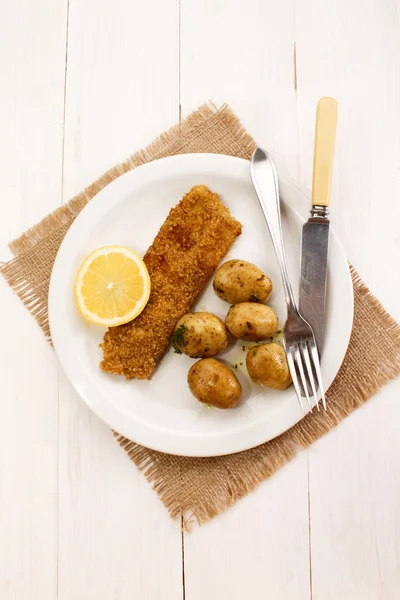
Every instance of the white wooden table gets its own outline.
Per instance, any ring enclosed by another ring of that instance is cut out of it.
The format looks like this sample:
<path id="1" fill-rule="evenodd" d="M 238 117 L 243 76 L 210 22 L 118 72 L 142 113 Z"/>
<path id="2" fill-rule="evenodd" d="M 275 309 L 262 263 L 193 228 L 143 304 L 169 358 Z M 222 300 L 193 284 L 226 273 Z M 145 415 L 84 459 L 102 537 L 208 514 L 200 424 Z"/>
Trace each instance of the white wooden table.
<path id="1" fill-rule="evenodd" d="M 0 74 L 0 179 L 1 183 L 0 258 L 8 260 L 7 242 L 73 195 L 116 162 L 120 161 L 207 99 L 229 102 L 254 137 L 272 153 L 280 174 L 308 193 L 311 180 L 314 116 L 317 99 L 326 94 L 338 98 L 340 114 L 332 202 L 332 218 L 351 261 L 394 317 L 400 319 L 399 292 L 400 224 L 400 0 L 16 0 L 0 3 Z M 172 522 L 154 492 L 116 444 L 107 426 L 100 422 L 77 397 L 58 368 L 57 360 L 35 322 L 4 282 L 0 283 L 2 330 L 0 349 L 0 600 L 197 600 L 210 599 L 387 600 L 400 598 L 400 385 L 392 383 L 360 410 L 244 500 L 202 528 L 182 536 L 179 522 Z"/>

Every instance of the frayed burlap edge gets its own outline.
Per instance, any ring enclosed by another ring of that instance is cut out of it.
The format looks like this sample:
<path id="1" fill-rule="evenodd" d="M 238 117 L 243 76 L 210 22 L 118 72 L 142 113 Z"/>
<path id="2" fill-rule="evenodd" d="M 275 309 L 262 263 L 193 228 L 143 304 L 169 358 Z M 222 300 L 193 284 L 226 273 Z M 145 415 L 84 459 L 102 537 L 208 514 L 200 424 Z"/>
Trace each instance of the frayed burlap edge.
<path id="1" fill-rule="evenodd" d="M 31 249 L 34 245 L 42 240 L 64 224 L 70 223 L 79 213 L 86 204 L 90 200 L 105 187 L 118 177 L 139 166 L 160 158 L 182 153 L 182 140 L 189 137 L 196 136 L 196 129 L 201 129 L 205 122 L 216 115 L 226 123 L 235 137 L 239 138 L 245 152 L 249 157 L 255 146 L 255 142 L 243 127 L 238 118 L 231 110 L 226 103 L 219 109 L 211 102 L 202 105 L 181 122 L 173 126 L 144 148 L 136 152 L 123 162 L 111 168 L 66 204 L 57 209 L 38 223 L 33 226 L 8 245 L 15 257 Z"/>
<path id="2" fill-rule="evenodd" d="M 355 303 L 355 325 L 347 354 L 337 377 L 328 392 L 328 412 L 314 413 L 277 438 L 256 448 L 234 455 L 202 459 L 166 455 L 140 446 L 115 433 L 118 441 L 155 490 L 173 518 L 183 515 L 186 529 L 196 522 L 202 524 L 218 514 L 251 491 L 296 456 L 300 449 L 304 449 L 338 424 L 373 395 L 383 385 L 400 373 L 400 329 L 352 269 Z M 51 341 L 47 311 L 48 286 L 56 252 L 72 222 L 89 200 L 113 180 L 132 169 L 155 159 L 187 152 L 214 152 L 249 158 L 256 144 L 226 104 L 219 111 L 212 103 L 202 106 L 184 121 L 163 134 L 143 150 L 135 153 L 123 163 L 112 168 L 82 192 L 11 243 L 10 247 L 16 258 L 0 267 L 0 271 L 39 323 L 47 338 Z M 377 349 L 370 343 L 374 339 L 384 339 Z"/>
<path id="3" fill-rule="evenodd" d="M 313 443 L 338 425 L 355 410 L 361 406 L 385 384 L 400 374 L 400 327 L 363 283 L 355 270 L 351 268 L 355 299 L 355 326 L 365 319 L 365 314 L 370 314 L 379 325 L 380 332 L 390 338 L 386 351 L 379 358 L 379 362 L 366 372 L 364 362 L 362 368 L 363 378 L 355 371 L 353 350 L 357 342 L 353 337 L 338 375 L 327 393 L 328 412 L 312 412 L 284 434 L 260 446 L 238 454 L 212 458 L 169 457 L 165 461 L 165 455 L 142 447 L 118 434 L 114 433 L 121 446 L 156 491 L 172 518 L 176 518 L 183 514 L 185 528 L 189 531 L 195 522 L 201 525 L 219 514 L 238 500 L 244 497 L 295 457 L 299 451 L 306 449 Z M 219 470 L 230 475 L 220 477 L 218 483 L 209 494 L 206 483 L 210 470 Z M 184 477 L 188 471 L 196 474 L 193 484 Z M 372 347 L 369 352 L 376 351 Z M 194 491 L 194 485 L 199 492 Z"/>
<path id="4" fill-rule="evenodd" d="M 8 245 L 16 258 L 7 263 L 0 264 L 0 271 L 8 283 L 37 321 L 50 343 L 51 339 L 48 317 L 48 294 L 51 271 L 59 246 L 71 224 L 79 213 L 90 200 L 106 186 L 120 176 L 137 167 L 160 158 L 191 152 L 207 152 L 206 145 L 210 152 L 225 153 L 248 159 L 255 147 L 255 142 L 243 127 L 237 117 L 225 103 L 219 110 L 212 102 L 201 106 L 184 120 L 163 133 L 145 148 L 136 152 L 125 161 L 113 167 L 66 204 L 60 207 Z M 42 261 L 46 263 L 43 269 Z"/>

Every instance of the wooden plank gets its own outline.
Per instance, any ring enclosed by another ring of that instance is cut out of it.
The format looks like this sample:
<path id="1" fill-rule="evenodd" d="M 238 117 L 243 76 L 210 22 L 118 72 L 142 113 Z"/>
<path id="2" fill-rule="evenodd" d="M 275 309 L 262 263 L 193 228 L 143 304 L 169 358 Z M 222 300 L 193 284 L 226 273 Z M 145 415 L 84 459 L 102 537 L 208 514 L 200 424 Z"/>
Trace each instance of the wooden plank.
<path id="1" fill-rule="evenodd" d="M 219 104 L 227 101 L 241 118 L 245 126 L 261 145 L 271 153 L 281 175 L 297 184 L 298 166 L 298 138 L 294 55 L 295 49 L 294 26 L 294 0 L 281 0 L 278 4 L 272 0 L 249 0 L 244 7 L 242 0 L 206 0 L 199 4 L 191 0 L 182 0 L 181 7 L 181 106 L 185 114 L 201 103 L 210 99 Z"/>
<path id="2" fill-rule="evenodd" d="M 296 96 L 294 81 L 294 5 L 292 1 L 274 2 L 269 0 L 264 2 L 248 1 L 245 7 L 241 1 L 217 0 L 199 3 L 183 0 L 181 19 L 181 103 L 184 115 L 209 97 L 219 104 L 227 100 L 259 143 L 271 152 L 281 175 L 297 184 L 298 164 L 298 138 Z M 307 477 L 307 454 L 303 454 L 247 498 L 207 525 L 185 537 L 185 584 L 187 600 L 219 597 L 234 600 L 266 598 L 309 598 L 308 496 Z"/>
<path id="3" fill-rule="evenodd" d="M 64 201 L 79 191 L 106 170 L 153 140 L 158 134 L 177 122 L 179 117 L 178 84 L 179 45 L 178 30 L 178 7 L 174 0 L 140 2 L 136 0 L 117 0 L 112 4 L 103 2 L 100 8 L 97 0 L 70 0 L 69 42 L 68 47 L 66 129 L 65 148 L 65 176 Z"/>
<path id="4" fill-rule="evenodd" d="M 309 598 L 308 500 L 307 491 L 307 454 L 304 452 L 255 491 L 214 520 L 185 537 L 185 587 L 187 600 L 201 600 L 205 598 L 228 598 L 232 600 L 274 598 L 281 600 L 304 599 Z"/>
<path id="5" fill-rule="evenodd" d="M 331 93 L 339 99 L 340 119 L 331 216 L 351 260 L 391 312 L 399 319 L 397 273 L 400 171 L 399 102 L 399 16 L 397 0 L 297 1 L 267 2 L 211 1 L 182 0 L 181 102 L 184 115 L 205 100 L 229 101 L 261 144 L 272 152 L 281 174 L 308 191 L 311 181 L 314 109 L 318 97 Z M 110 432 L 85 408 L 62 377 L 60 423 L 60 598 L 178 598 L 182 596 L 180 533 L 147 484 L 112 439 Z M 66 127 L 64 200 L 178 118 L 178 13 L 174 2 L 129 3 L 123 0 L 110 4 L 71 0 Z M 314 598 L 398 598 L 400 589 L 398 511 L 400 491 L 395 475 L 399 470 L 398 389 L 396 382 L 310 450 L 310 478 L 312 594 Z M 3 324 L 1 399 L 3 416 L 0 441 L 0 597 L 52 600 L 57 596 L 57 362 L 32 318 L 3 283 L 0 287 L 0 303 L 7 318 Z M 57 205 L 61 194 L 66 3 L 17 1 L 2 6 L 1 33 L 4 51 L 0 59 L 4 85 L 0 115 L 4 143 L 1 149 L 2 209 L 7 218 L 0 220 L 1 258 L 7 258 L 6 242 Z M 186 598 L 243 597 L 309 598 L 307 483 L 306 453 L 255 492 L 213 522 L 185 537 Z M 293 85 L 295 39 L 296 43 L 297 94 Z"/>
<path id="6" fill-rule="evenodd" d="M 62 375 L 60 383 L 60 457 L 59 596 L 60 600 L 74 598 L 119 599 L 144 598 L 174 600 L 182 597 L 182 563 L 180 522 L 172 521 L 153 490 L 116 442 L 108 426 L 100 422 L 72 390 Z"/>
<path id="7" fill-rule="evenodd" d="M 400 494 L 398 478 L 393 475 L 400 469 L 398 433 L 398 394 L 396 383 L 391 386 L 350 417 L 338 428 L 314 446 L 310 453 L 310 471 L 312 582 L 313 598 L 352 598 L 393 600 L 399 597 L 400 588 L 399 557 L 400 531 L 398 517 Z"/>
<path id="8" fill-rule="evenodd" d="M 62 377 L 60 384 L 60 444 L 59 599 L 93 598 L 97 600 L 143 598 L 176 599 L 182 597 L 182 564 L 180 523 L 171 521 L 166 511 L 144 478 L 118 446 L 109 429 L 92 414 Z M 67 92 L 64 179 L 64 201 L 111 166 L 152 140 L 154 136 L 178 120 L 179 113 L 178 90 L 178 14 L 175 0 L 142 2 L 127 0 L 118 0 L 112 4 L 102 3 L 100 7 L 96 0 L 70 0 L 67 77 Z"/>
<path id="9" fill-rule="evenodd" d="M 2 192 L 0 201 L 7 217 L 0 220 L 2 259 L 7 258 L 6 244 L 44 216 L 48 212 L 60 204 L 60 192 L 62 161 L 66 26 L 66 0 L 55 4 L 49 0 L 39 0 L 34 4 L 28 0 L 18 0 L 2 5 L 0 22 L 2 45 L 0 60 L 2 79 L 0 122 L 2 136 L 0 170 L 2 178 Z"/>
<path id="10" fill-rule="evenodd" d="M 5 600 L 54 600 L 57 592 L 57 453 L 58 431 L 58 372 L 56 359 L 35 321 L 3 280 L 0 284 L 0 303 L 3 315 L 2 326 L 0 396 L 1 411 L 0 442 L 0 597 Z M 0 127 L 2 134 L 0 149 L 0 177 L 2 182 L 0 232 L 1 260 L 11 257 L 6 244 L 60 203 L 63 130 L 65 47 L 66 37 L 66 0 L 55 3 L 50 0 L 17 0 L 2 5 L 0 19 L 2 91 L 0 98 Z"/>
<path id="11" fill-rule="evenodd" d="M 400 315 L 397 299 L 400 291 L 399 280 L 392 275 L 398 272 L 399 240 L 398 236 L 400 180 L 400 69 L 397 58 L 400 52 L 398 2 L 391 0 L 383 3 L 376 0 L 351 2 L 310 0 L 296 3 L 296 22 L 301 169 L 300 180 L 305 188 L 311 180 L 312 156 L 312 127 L 316 101 L 322 95 L 334 95 L 339 101 L 339 123 L 332 206 L 332 219 L 352 260 L 365 280 L 398 320 Z M 396 425 L 399 419 L 398 383 L 393 383 L 314 447 L 310 453 L 311 548 L 313 598 L 398 599 L 400 591 L 398 507 L 400 503 L 400 487 L 394 474 L 399 470 L 400 441 Z M 368 342 L 379 344 L 379 339 Z"/>

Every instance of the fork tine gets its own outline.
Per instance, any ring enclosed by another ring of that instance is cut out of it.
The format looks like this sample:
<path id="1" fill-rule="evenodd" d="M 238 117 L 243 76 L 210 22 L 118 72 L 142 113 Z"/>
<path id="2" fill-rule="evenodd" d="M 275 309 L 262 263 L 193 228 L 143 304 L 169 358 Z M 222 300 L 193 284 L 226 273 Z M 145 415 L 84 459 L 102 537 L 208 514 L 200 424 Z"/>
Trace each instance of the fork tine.
<path id="1" fill-rule="evenodd" d="M 319 358 L 318 353 L 315 342 L 309 342 L 309 345 L 313 364 L 317 378 L 319 390 L 320 390 L 322 402 L 325 412 L 327 409 L 321 374 Z"/>
<path id="2" fill-rule="evenodd" d="M 308 391 L 308 387 L 304 372 L 302 359 L 299 347 L 297 344 L 295 351 L 295 359 L 300 376 L 303 388 L 304 394 L 307 400 L 308 406 L 311 413 L 312 411 L 311 403 Z"/>
<path id="3" fill-rule="evenodd" d="M 303 415 L 305 415 L 305 412 L 304 408 L 300 389 L 295 366 L 292 352 L 293 348 L 287 348 L 287 359 L 295 390 Z"/>
<path id="4" fill-rule="evenodd" d="M 302 343 L 300 347 L 306 366 L 306 369 L 311 388 L 315 399 L 316 405 L 318 411 L 320 411 L 318 398 L 316 389 L 315 384 L 315 378 L 310 359 L 308 348 L 306 343 Z"/>

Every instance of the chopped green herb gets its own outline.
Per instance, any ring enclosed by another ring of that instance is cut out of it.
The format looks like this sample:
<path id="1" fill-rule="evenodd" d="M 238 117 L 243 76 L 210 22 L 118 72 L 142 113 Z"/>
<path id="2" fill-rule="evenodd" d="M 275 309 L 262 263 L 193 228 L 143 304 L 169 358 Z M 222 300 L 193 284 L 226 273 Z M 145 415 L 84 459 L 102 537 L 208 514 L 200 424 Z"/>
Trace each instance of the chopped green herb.
<path id="1" fill-rule="evenodd" d="M 219 287 L 214 288 L 216 289 L 216 291 L 222 294 L 224 293 L 224 292 L 223 288 Z"/>
<path id="2" fill-rule="evenodd" d="M 260 302 L 260 301 L 259 297 L 255 295 L 252 295 L 249 297 L 249 301 L 252 302 Z"/>
<path id="3" fill-rule="evenodd" d="M 254 357 L 257 353 L 257 347 L 254 347 L 253 350 L 252 354 L 253 354 Z"/>
<path id="4" fill-rule="evenodd" d="M 241 365 L 239 366 L 243 366 L 243 362 L 238 363 Z"/>
<path id="5" fill-rule="evenodd" d="M 181 349 L 184 345 L 184 335 L 187 330 L 188 332 L 188 328 L 183 324 L 182 324 L 175 330 L 172 336 L 171 340 L 171 344 L 174 349 L 175 353 L 179 354 L 183 354 Z"/>
<path id="6" fill-rule="evenodd" d="M 245 345 L 242 345 L 242 351 L 245 352 L 246 350 L 246 349 Z"/>
<path id="7" fill-rule="evenodd" d="M 278 334 L 278 335 L 282 333 L 282 330 L 280 329 L 278 330 L 277 330 L 276 334 Z"/>

